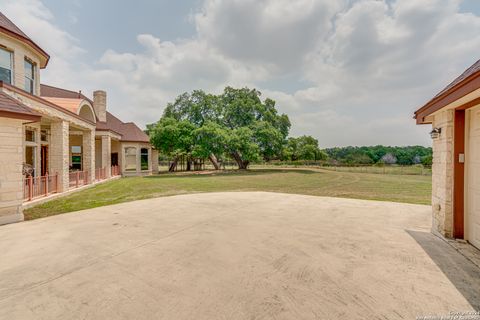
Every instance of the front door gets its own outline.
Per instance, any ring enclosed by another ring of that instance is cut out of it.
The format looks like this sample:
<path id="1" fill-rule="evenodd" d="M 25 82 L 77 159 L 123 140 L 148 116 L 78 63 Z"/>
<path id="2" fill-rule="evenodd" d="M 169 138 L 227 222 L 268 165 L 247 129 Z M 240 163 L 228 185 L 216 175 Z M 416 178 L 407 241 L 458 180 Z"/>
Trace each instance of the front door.
<path id="1" fill-rule="evenodd" d="M 467 138 L 466 151 L 465 190 L 465 223 L 466 239 L 472 244 L 478 248 L 480 248 L 480 107 L 475 107 L 467 110 L 467 121 L 466 134 Z"/>
<path id="2" fill-rule="evenodd" d="M 48 146 L 43 146 L 42 144 L 41 149 L 41 176 L 45 176 L 47 174 L 48 170 Z"/>

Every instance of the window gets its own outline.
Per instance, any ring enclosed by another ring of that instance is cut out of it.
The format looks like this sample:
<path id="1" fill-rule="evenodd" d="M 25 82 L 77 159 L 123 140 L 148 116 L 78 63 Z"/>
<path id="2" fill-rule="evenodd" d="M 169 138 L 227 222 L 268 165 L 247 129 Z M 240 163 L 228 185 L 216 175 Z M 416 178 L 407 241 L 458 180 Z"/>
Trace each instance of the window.
<path id="1" fill-rule="evenodd" d="M 35 64 L 30 61 L 27 59 L 24 60 L 25 72 L 25 90 L 30 93 L 34 95 L 34 87 L 35 68 Z"/>
<path id="2" fill-rule="evenodd" d="M 41 138 L 41 141 L 44 142 L 48 142 L 49 131 L 45 129 L 42 129 L 40 134 Z"/>
<path id="3" fill-rule="evenodd" d="M 82 151 L 81 149 L 83 148 L 80 146 L 72 146 L 71 149 L 72 154 L 77 153 L 81 153 Z"/>
<path id="4" fill-rule="evenodd" d="M 141 153 L 140 157 L 141 161 L 141 170 L 148 170 L 149 168 L 149 153 L 147 148 L 141 148 Z"/>
<path id="5" fill-rule="evenodd" d="M 13 63 L 12 62 L 12 52 L 9 51 L 5 49 L 0 48 L 0 81 L 2 81 L 9 84 L 12 84 L 12 67 Z"/>
<path id="6" fill-rule="evenodd" d="M 136 171 L 136 148 L 132 147 L 128 147 L 126 148 L 125 149 L 125 170 L 128 171 Z"/>
<path id="7" fill-rule="evenodd" d="M 30 146 L 26 146 L 25 149 L 25 166 L 28 172 L 30 172 L 32 176 L 35 176 L 36 151 L 36 147 Z"/>
<path id="8" fill-rule="evenodd" d="M 71 169 L 74 170 L 82 170 L 82 156 L 81 151 L 82 153 L 82 147 L 80 146 L 71 146 Z"/>
<path id="9" fill-rule="evenodd" d="M 30 142 L 36 142 L 35 130 L 26 128 L 28 129 L 25 130 L 25 141 Z"/>

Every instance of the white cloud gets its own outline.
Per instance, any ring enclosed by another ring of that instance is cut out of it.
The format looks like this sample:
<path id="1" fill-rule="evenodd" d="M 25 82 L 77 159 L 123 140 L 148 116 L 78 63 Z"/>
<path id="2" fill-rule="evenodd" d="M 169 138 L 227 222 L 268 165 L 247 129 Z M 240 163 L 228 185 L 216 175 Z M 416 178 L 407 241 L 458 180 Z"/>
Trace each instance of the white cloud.
<path id="1" fill-rule="evenodd" d="M 123 119 L 136 121 L 142 124 L 157 120 L 166 103 L 182 92 L 197 89 L 218 92 L 226 85 L 243 86 L 255 86 L 266 95 L 276 99 L 279 109 L 289 114 L 293 124 L 293 134 L 310 134 L 319 138 L 322 145 L 327 146 L 350 144 L 429 144 L 427 128 L 417 127 L 411 118 L 413 111 L 477 59 L 480 45 L 480 17 L 458 11 L 460 0 L 399 0 L 386 2 L 377 0 L 339 1 L 315 0 L 205 0 L 199 12 L 192 14 L 197 34 L 188 39 L 161 40 L 151 34 L 141 34 L 136 37 L 141 50 L 123 52 L 108 50 L 93 63 L 82 60 L 85 45 L 55 25 L 55 16 L 38 0 L 20 0 L 15 2 L 0 0 L 4 12 L 52 55 L 51 63 L 42 77 L 54 84 L 90 90 L 101 87 L 109 91 L 109 107 Z M 295 84 L 283 83 L 280 89 L 277 79 L 296 79 Z M 80 25 L 83 17 L 77 17 Z"/>

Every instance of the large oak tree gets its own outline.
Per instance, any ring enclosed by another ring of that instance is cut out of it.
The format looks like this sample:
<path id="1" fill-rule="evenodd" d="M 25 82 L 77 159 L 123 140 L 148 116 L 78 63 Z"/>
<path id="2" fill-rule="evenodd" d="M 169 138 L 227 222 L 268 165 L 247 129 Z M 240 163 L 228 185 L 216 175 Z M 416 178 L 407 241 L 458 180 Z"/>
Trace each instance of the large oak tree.
<path id="1" fill-rule="evenodd" d="M 161 151 L 177 159 L 181 153 L 192 157 L 209 158 L 218 170 L 217 158 L 227 156 L 236 161 L 240 169 L 247 169 L 250 163 L 261 158 L 268 160 L 276 157 L 280 157 L 290 129 L 290 122 L 287 115 L 278 113 L 275 107 L 275 101 L 270 99 L 260 100 L 261 93 L 255 89 L 226 87 L 223 93 L 219 95 L 208 94 L 200 90 L 182 94 L 172 103 L 168 104 L 161 119 L 156 123 L 149 126 L 149 133 L 151 137 L 152 144 Z"/>

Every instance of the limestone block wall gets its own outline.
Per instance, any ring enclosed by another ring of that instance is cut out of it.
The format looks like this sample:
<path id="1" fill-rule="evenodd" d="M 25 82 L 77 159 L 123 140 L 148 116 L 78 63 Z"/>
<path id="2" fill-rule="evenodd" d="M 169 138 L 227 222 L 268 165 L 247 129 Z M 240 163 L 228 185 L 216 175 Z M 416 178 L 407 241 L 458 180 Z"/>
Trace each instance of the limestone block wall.
<path id="1" fill-rule="evenodd" d="M 58 180 L 59 192 L 62 192 L 68 190 L 69 180 L 69 148 L 69 123 L 66 121 L 56 121 L 51 123 L 51 131 L 50 154 L 50 162 L 51 173 L 55 174 L 55 172 L 59 174 Z"/>
<path id="2" fill-rule="evenodd" d="M 152 173 L 156 173 L 155 174 L 159 172 L 159 154 L 158 150 L 152 149 L 152 160 L 151 158 L 152 166 Z"/>
<path id="3" fill-rule="evenodd" d="M 94 182 L 95 176 L 95 135 L 93 131 L 84 131 L 82 136 L 83 140 L 82 142 L 83 148 L 83 169 L 89 172 L 89 180 Z"/>
<path id="4" fill-rule="evenodd" d="M 440 137 L 433 140 L 432 187 L 432 197 L 433 223 L 432 228 L 434 232 L 438 232 L 447 237 L 452 237 L 453 231 L 453 155 L 454 111 L 452 110 L 446 110 L 434 115 L 433 126 L 442 130 Z"/>
<path id="5" fill-rule="evenodd" d="M 22 173 L 23 153 L 23 127 L 22 120 L 6 118 L 0 118 L 0 209 L 0 224 L 10 223 L 23 220 L 23 215 L 21 207 L 23 200 L 23 177 Z"/>
<path id="6" fill-rule="evenodd" d="M 121 152 L 120 153 L 121 163 L 121 167 L 122 175 L 125 176 L 152 175 L 152 148 L 149 143 L 135 142 L 121 142 L 120 147 Z M 136 171 L 125 171 L 125 149 L 130 147 L 134 147 L 136 150 Z M 141 170 L 141 148 L 147 148 L 148 150 L 149 159 L 148 170 Z"/>
<path id="7" fill-rule="evenodd" d="M 102 167 L 103 167 L 107 168 L 106 173 L 107 171 L 107 177 L 108 179 L 111 175 L 111 170 L 110 172 L 111 164 L 111 137 L 108 135 L 104 135 L 101 137 L 101 141 L 102 149 L 101 148 L 102 156 Z"/>

